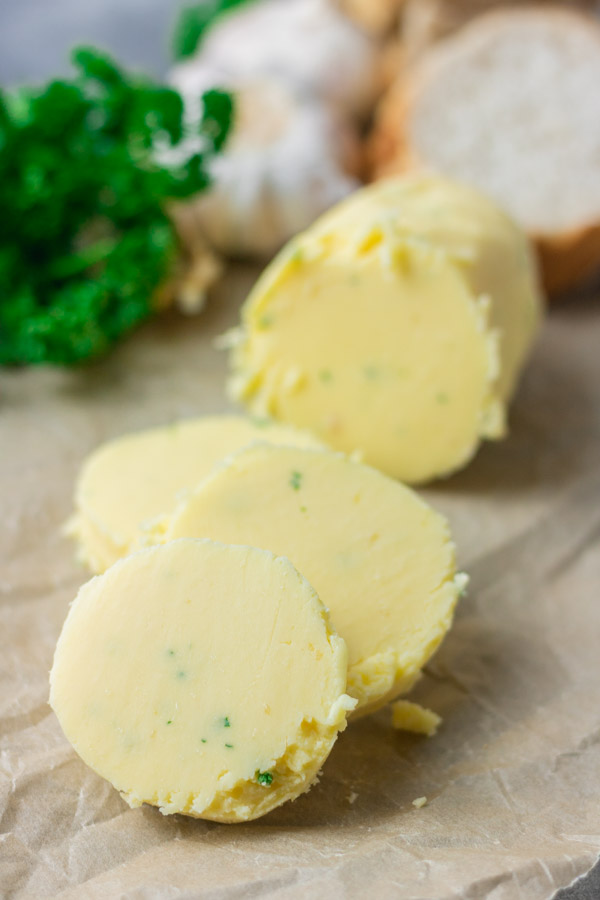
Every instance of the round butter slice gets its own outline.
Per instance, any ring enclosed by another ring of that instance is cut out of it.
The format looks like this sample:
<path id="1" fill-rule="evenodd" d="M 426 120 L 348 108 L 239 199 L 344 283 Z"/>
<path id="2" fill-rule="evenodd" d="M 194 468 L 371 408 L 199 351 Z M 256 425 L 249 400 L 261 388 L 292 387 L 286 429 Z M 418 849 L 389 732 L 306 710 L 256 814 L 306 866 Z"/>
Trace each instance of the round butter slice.
<path id="1" fill-rule="evenodd" d="M 505 432 L 506 407 L 541 317 L 541 302 L 534 261 L 525 235 L 493 204 L 477 192 L 436 175 L 415 175 L 381 182 L 356 192 L 292 241 L 266 269 L 243 307 L 241 328 L 233 335 L 231 393 L 255 412 L 311 429 L 334 448 L 348 452 L 360 449 L 365 461 L 404 481 L 420 483 L 460 468 L 473 456 L 482 438 L 500 438 Z"/>
<path id="2" fill-rule="evenodd" d="M 455 576 L 455 552 L 446 521 L 409 489 L 369 467 L 335 452 L 256 445 L 240 451 L 208 478 L 178 508 L 166 527 L 165 540 L 186 536 L 205 537 L 232 543 L 250 543 L 289 558 L 313 585 L 330 612 L 334 629 L 345 639 L 348 649 L 348 691 L 356 700 L 365 713 L 409 690 L 450 627 L 463 576 Z"/>
<path id="3" fill-rule="evenodd" d="M 145 802 L 159 807 L 163 813 L 178 813 L 225 822 L 251 820 L 309 789 L 327 757 L 354 701 L 345 694 L 347 655 L 344 641 L 329 630 L 326 612 L 314 590 L 287 560 L 258 549 L 194 540 L 183 540 L 135 553 L 84 585 L 73 603 L 59 639 L 52 670 L 50 702 L 69 741 L 85 762 L 117 788 L 132 807 Z"/>
<path id="4" fill-rule="evenodd" d="M 126 435 L 100 446 L 84 463 L 76 488 L 75 499 L 76 512 L 67 529 L 79 541 L 81 558 L 94 573 L 102 572 L 120 558 L 138 547 L 145 525 L 173 510 L 182 492 L 193 489 L 222 458 L 255 440 L 304 446 L 322 446 L 318 440 L 295 429 L 245 417 L 229 415 L 186 420 L 168 426 Z"/>

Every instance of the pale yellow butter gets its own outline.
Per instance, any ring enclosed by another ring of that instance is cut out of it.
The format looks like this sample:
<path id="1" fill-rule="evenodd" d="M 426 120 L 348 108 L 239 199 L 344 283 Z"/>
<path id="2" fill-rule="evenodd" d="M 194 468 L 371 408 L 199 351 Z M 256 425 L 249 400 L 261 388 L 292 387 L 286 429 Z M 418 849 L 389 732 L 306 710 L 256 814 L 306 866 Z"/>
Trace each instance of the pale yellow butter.
<path id="1" fill-rule="evenodd" d="M 288 557 L 314 587 L 331 613 L 332 624 L 348 645 L 348 693 L 357 698 L 361 712 L 369 712 L 410 689 L 451 625 L 454 608 L 463 583 L 461 576 L 455 576 L 455 552 L 446 521 L 411 490 L 377 471 L 335 452 L 254 444 L 232 456 L 179 505 L 162 534 L 157 532 L 157 541 L 187 536 L 206 537 L 230 543 L 248 543 Z"/>
<path id="2" fill-rule="evenodd" d="M 158 806 L 163 813 L 179 813 L 226 822 L 254 819 L 308 789 L 325 761 L 354 703 L 345 693 L 347 654 L 343 640 L 331 632 L 323 605 L 308 582 L 287 561 L 262 550 L 195 540 L 184 540 L 132 554 L 83 586 L 72 606 L 59 639 L 51 675 L 51 703 L 67 737 L 84 761 L 120 791 L 131 807 L 145 802 Z"/>
<path id="3" fill-rule="evenodd" d="M 438 728 L 442 721 L 441 717 L 433 711 L 425 708 L 418 704 L 407 700 L 399 700 L 392 704 L 392 726 L 397 729 L 427 736 L 432 736 L 436 733 Z"/>
<path id="4" fill-rule="evenodd" d="M 506 407 L 541 317 L 541 301 L 534 262 L 526 237 L 494 204 L 473 190 L 435 175 L 415 175 L 377 183 L 360 191 L 334 208 L 288 245 L 263 273 L 243 308 L 241 327 L 233 343 L 231 393 L 253 410 L 314 431 L 337 450 L 362 452 L 366 461 L 389 474 L 410 482 L 422 482 L 462 467 L 475 452 L 482 438 L 499 438 L 505 433 Z"/>
<path id="5" fill-rule="evenodd" d="M 85 462 L 78 480 L 75 496 L 76 511 L 68 526 L 68 532 L 78 540 L 83 561 L 96 573 L 102 572 L 115 561 L 135 549 L 142 539 L 145 526 L 172 510 L 183 492 L 193 489 L 224 456 L 255 440 L 304 446 L 321 446 L 318 440 L 293 428 L 235 415 L 225 415 L 186 420 L 163 427 L 126 435 L 100 446 Z"/>

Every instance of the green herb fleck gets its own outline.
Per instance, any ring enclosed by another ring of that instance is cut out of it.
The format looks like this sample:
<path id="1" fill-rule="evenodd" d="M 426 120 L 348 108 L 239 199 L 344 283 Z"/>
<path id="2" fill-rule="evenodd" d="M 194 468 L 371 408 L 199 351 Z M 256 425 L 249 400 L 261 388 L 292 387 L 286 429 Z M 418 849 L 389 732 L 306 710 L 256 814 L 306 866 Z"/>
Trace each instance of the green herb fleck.
<path id="1" fill-rule="evenodd" d="M 267 786 L 273 782 L 273 775 L 269 772 L 260 772 L 258 769 L 256 772 L 256 779 L 259 784 Z"/>
<path id="2" fill-rule="evenodd" d="M 170 719 L 168 720 L 167 720 L 166 724 L 168 725 L 172 724 L 172 720 Z"/>
<path id="3" fill-rule="evenodd" d="M 293 471 L 290 476 L 289 483 L 293 490 L 299 490 L 301 486 L 303 474 L 297 471 Z"/>
<path id="4" fill-rule="evenodd" d="M 303 505 L 304 506 L 300 506 L 300 510 L 302 513 L 306 513 L 307 511 L 307 507 Z"/>
<path id="5" fill-rule="evenodd" d="M 436 400 L 438 404 L 443 405 L 447 404 L 449 402 L 449 398 L 447 394 L 444 392 L 438 392 L 436 395 Z"/>
<path id="6" fill-rule="evenodd" d="M 292 244 L 289 247 L 287 256 L 288 262 L 292 263 L 301 262 L 304 258 L 304 250 L 301 246 Z"/>
<path id="7" fill-rule="evenodd" d="M 201 742 L 203 743 L 207 743 L 207 739 L 203 738 L 201 738 Z"/>
<path id="8" fill-rule="evenodd" d="M 171 657 L 173 657 L 175 654 L 175 650 L 171 649 L 168 649 L 167 651 L 167 655 Z"/>
<path id="9" fill-rule="evenodd" d="M 365 378 L 369 380 L 374 380 L 378 379 L 381 373 L 378 367 L 374 365 L 366 365 L 363 370 Z"/>
<path id="10" fill-rule="evenodd" d="M 225 743 L 225 745 L 224 746 L 229 749 L 233 749 L 233 745 L 229 743 Z"/>
<path id="11" fill-rule="evenodd" d="M 253 425 L 258 428 L 265 428 L 269 427 L 272 423 L 270 419 L 266 417 L 252 416 L 250 420 Z"/>
<path id="12" fill-rule="evenodd" d="M 257 326 L 259 330 L 266 330 L 270 328 L 274 321 L 273 316 L 267 314 L 263 314 L 257 321 Z"/>
<path id="13" fill-rule="evenodd" d="M 323 383 L 330 383 L 333 379 L 333 375 L 330 369 L 321 369 L 318 374 L 319 380 Z"/>
<path id="14" fill-rule="evenodd" d="M 187 677 L 187 673 L 185 671 L 181 670 L 177 672 L 177 679 L 183 680 L 184 679 Z"/>
<path id="15" fill-rule="evenodd" d="M 223 722 L 223 726 L 227 728 L 231 727 L 231 725 L 230 721 L 228 717 L 224 717 Z"/>

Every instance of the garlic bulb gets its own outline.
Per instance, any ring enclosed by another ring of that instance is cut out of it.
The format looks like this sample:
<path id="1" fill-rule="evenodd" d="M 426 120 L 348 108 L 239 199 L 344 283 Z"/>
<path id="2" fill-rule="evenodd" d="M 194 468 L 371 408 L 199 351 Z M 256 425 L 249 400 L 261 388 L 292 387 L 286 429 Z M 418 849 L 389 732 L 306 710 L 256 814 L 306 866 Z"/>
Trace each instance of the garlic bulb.
<path id="1" fill-rule="evenodd" d="M 369 112 L 379 91 L 379 45 L 338 10 L 332 0 L 257 0 L 226 14 L 214 24 L 202 42 L 198 57 L 203 64 L 219 70 L 238 80 L 264 76 L 288 82 L 300 92 L 310 94 L 331 104 L 341 113 L 361 117 Z"/>
<path id="2" fill-rule="evenodd" d="M 257 0 L 223 15 L 204 37 L 197 55 L 173 68 L 169 80 L 183 94 L 190 123 L 199 117 L 199 96 L 210 87 L 224 87 L 235 94 L 237 122 L 225 148 L 212 165 L 213 184 L 209 190 L 189 202 L 199 231 L 216 250 L 230 256 L 269 257 L 296 232 L 303 230 L 324 211 L 358 186 L 360 121 L 372 107 L 382 85 L 378 43 L 344 16 L 331 0 Z M 185 152 L 192 153 L 201 148 L 190 138 Z"/>
<path id="3" fill-rule="evenodd" d="M 171 80 L 184 97 L 191 121 L 196 117 L 201 93 L 210 86 L 222 86 L 233 91 L 236 105 L 236 118 L 233 131 L 223 152 L 215 158 L 211 167 L 213 182 L 210 189 L 185 203 L 188 229 L 192 215 L 200 234 L 204 235 L 215 249 L 229 256 L 269 257 L 295 233 L 304 229 L 322 212 L 358 186 L 354 173 L 358 169 L 359 146 L 354 128 L 321 102 L 295 93 L 285 82 L 256 78 L 240 82 L 200 66 L 193 61 L 179 66 L 172 72 Z M 200 149 L 195 138 L 189 138 L 183 149 L 190 154 Z"/>

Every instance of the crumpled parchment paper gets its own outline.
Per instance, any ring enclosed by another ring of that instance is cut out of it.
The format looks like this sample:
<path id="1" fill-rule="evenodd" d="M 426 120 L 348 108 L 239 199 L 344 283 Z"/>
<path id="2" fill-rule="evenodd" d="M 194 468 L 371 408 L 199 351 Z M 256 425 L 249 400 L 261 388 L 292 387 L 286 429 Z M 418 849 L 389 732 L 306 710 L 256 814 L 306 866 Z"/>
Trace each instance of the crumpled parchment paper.
<path id="1" fill-rule="evenodd" d="M 83 457 L 101 441 L 126 431 L 227 408 L 223 387 L 227 360 L 211 346 L 215 336 L 233 323 L 254 272 L 240 268 L 233 271 L 206 313 L 197 319 L 166 317 L 149 325 L 105 361 L 82 372 L 27 370 L 0 373 L 0 894 L 7 898 L 219 898 L 396 898 L 420 900 L 545 899 L 592 867 L 600 849 L 600 305 L 594 297 L 552 311 L 514 405 L 510 438 L 485 447 L 467 470 L 423 493 L 450 517 L 463 566 L 472 577 L 469 595 L 461 601 L 456 624 L 412 696 L 445 718 L 437 737 L 430 739 L 392 731 L 386 711 L 351 725 L 337 743 L 318 784 L 310 793 L 253 824 L 228 826 L 161 815 L 149 806 L 131 811 L 114 790 L 76 758 L 47 703 L 47 677 L 56 640 L 69 603 L 87 574 L 73 562 L 73 549 L 58 531 L 70 512 L 73 482 Z M 415 810 L 411 801 L 426 795 L 426 807 Z"/>

